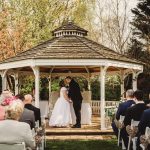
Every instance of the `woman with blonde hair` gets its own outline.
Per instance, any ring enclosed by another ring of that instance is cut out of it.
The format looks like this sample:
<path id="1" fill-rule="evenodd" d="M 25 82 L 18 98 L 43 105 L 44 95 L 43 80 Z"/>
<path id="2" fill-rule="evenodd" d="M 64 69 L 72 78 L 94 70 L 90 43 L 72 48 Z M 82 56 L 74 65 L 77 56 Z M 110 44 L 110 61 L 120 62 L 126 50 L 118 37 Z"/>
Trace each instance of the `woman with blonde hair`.
<path id="1" fill-rule="evenodd" d="M 0 143 L 7 143 L 9 144 L 20 143 L 24 142 L 26 145 L 26 147 L 34 148 L 35 147 L 35 143 L 32 134 L 32 132 L 29 125 L 27 123 L 21 122 L 18 121 L 23 111 L 23 105 L 22 101 L 18 100 L 14 101 L 6 108 L 6 113 L 5 120 L 1 121 L 0 122 Z"/>

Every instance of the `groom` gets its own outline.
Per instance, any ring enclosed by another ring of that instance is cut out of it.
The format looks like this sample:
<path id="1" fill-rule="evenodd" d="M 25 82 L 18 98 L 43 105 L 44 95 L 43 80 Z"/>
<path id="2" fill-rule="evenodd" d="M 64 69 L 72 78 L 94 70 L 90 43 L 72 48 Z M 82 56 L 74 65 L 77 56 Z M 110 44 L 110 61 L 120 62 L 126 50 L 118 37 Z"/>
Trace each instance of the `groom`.
<path id="1" fill-rule="evenodd" d="M 75 112 L 76 118 L 76 124 L 72 127 L 75 128 L 81 128 L 81 109 L 82 99 L 83 99 L 81 94 L 79 84 L 73 79 L 69 76 L 67 77 L 66 78 L 67 85 L 68 83 L 69 85 L 68 97 L 73 101 L 73 107 Z"/>

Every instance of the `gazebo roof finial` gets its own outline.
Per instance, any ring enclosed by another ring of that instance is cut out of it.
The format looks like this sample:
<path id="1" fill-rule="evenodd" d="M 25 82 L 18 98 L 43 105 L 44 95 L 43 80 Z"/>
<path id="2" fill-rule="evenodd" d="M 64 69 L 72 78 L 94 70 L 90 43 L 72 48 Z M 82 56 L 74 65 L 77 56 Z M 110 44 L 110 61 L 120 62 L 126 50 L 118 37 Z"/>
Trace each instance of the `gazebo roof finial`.
<path id="1" fill-rule="evenodd" d="M 66 22 L 65 20 L 62 25 L 63 26 L 61 26 L 53 31 L 52 32 L 53 36 L 57 37 L 66 36 L 81 36 L 79 37 L 87 36 L 87 33 L 88 31 L 76 25 L 73 21 L 74 20 L 72 20 L 68 18 Z"/>

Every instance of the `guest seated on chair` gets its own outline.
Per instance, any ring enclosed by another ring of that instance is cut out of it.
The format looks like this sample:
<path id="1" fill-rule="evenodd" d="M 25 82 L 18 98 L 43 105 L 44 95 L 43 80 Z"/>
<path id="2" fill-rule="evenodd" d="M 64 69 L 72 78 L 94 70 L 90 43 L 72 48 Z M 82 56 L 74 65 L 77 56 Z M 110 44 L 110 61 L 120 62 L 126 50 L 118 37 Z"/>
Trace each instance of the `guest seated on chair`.
<path id="1" fill-rule="evenodd" d="M 129 134 L 132 136 L 135 136 L 137 131 L 136 127 L 135 130 L 131 130 L 131 120 L 133 119 L 135 121 L 140 121 L 142 115 L 144 111 L 144 110 L 148 108 L 145 104 L 143 100 L 143 92 L 140 90 L 138 90 L 134 92 L 134 99 L 136 104 L 133 106 L 127 109 L 127 110 L 124 121 L 124 126 L 125 126 L 128 133 Z M 126 147 L 128 144 L 128 139 L 126 142 L 126 139 L 124 142 Z"/>
<path id="2" fill-rule="evenodd" d="M 136 103 L 134 101 L 133 98 L 134 91 L 131 89 L 130 89 L 126 91 L 126 98 L 125 102 L 120 103 L 120 104 L 117 111 L 115 120 L 114 121 L 112 124 L 112 127 L 116 135 L 118 136 L 118 120 L 119 120 L 121 115 L 124 116 L 125 116 L 126 110 L 132 105 Z"/>
<path id="3" fill-rule="evenodd" d="M 34 112 L 24 107 L 23 113 L 22 114 L 19 120 L 21 122 L 25 122 L 29 124 L 32 130 L 32 128 L 35 128 L 35 119 Z M 25 101 L 24 96 L 25 95 L 20 94 L 16 95 L 16 98 L 20 99 L 21 101 L 22 99 L 23 105 L 25 105 Z"/>
<path id="4" fill-rule="evenodd" d="M 33 100 L 32 95 L 28 94 L 24 96 L 25 100 L 24 101 L 25 106 L 24 107 L 34 112 L 35 120 L 35 121 L 39 121 L 39 126 L 41 126 L 41 114 L 40 109 L 32 105 L 32 98 Z"/>
<path id="5" fill-rule="evenodd" d="M 149 127 L 150 129 L 150 109 L 148 109 L 144 111 L 139 124 L 138 127 L 138 139 L 137 146 L 137 150 L 141 150 L 140 145 L 140 137 L 141 139 L 142 144 L 143 144 L 149 147 L 150 150 L 150 143 L 148 143 L 148 139 L 146 139 L 145 134 L 146 127 Z M 150 142 L 150 139 L 149 140 Z"/>
<path id="6" fill-rule="evenodd" d="M 23 111 L 23 105 L 21 101 L 19 100 L 15 100 L 17 101 L 14 101 L 7 107 L 6 112 L 6 120 L 4 120 L 0 122 L 0 143 L 11 144 L 20 143 L 24 142 L 25 143 L 27 147 L 33 148 L 35 147 L 35 143 L 33 138 L 32 136 L 32 132 L 29 125 L 27 123 L 21 122 L 18 121 Z"/>

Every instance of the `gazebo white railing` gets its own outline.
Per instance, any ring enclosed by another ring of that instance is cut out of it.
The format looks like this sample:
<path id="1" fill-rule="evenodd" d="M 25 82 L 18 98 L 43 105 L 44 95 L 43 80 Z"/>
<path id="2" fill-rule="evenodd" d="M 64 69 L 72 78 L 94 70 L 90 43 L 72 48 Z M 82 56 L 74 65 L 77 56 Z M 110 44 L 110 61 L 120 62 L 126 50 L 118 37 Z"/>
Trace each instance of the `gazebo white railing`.
<path id="1" fill-rule="evenodd" d="M 100 115 L 100 108 L 101 102 L 98 100 L 92 100 L 91 103 L 92 110 L 92 114 Z M 105 108 L 107 109 L 111 108 L 109 109 L 113 108 L 117 108 L 119 103 L 119 101 L 105 101 Z"/>

